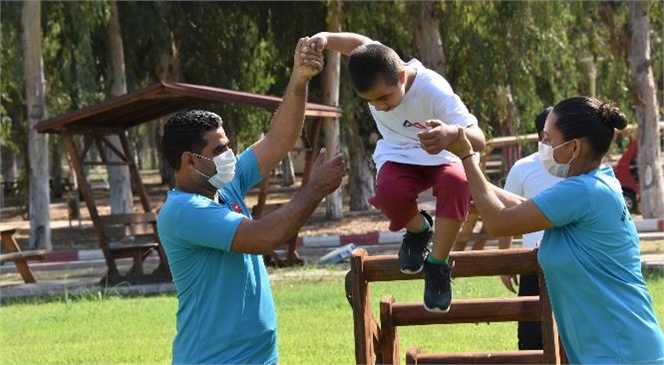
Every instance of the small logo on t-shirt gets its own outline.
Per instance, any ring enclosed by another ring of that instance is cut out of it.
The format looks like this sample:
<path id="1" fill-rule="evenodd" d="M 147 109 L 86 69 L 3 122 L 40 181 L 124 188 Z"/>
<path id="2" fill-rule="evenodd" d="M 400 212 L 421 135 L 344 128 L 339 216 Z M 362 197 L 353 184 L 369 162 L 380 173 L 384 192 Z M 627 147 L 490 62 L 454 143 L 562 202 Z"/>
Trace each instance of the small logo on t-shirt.
<path id="1" fill-rule="evenodd" d="M 237 202 L 231 202 L 230 205 L 232 210 L 236 212 L 241 214 L 243 213 L 241 205 Z"/>
<path id="2" fill-rule="evenodd" d="M 628 210 L 626 206 L 624 206 L 623 209 L 623 211 L 621 215 L 621 221 L 624 222 L 625 222 L 626 219 L 631 220 L 631 215 Z"/>
<path id="3" fill-rule="evenodd" d="M 407 120 L 405 120 L 402 125 L 402 126 L 406 128 L 413 127 L 420 129 L 426 129 L 428 128 L 424 125 L 418 122 L 413 123 Z"/>

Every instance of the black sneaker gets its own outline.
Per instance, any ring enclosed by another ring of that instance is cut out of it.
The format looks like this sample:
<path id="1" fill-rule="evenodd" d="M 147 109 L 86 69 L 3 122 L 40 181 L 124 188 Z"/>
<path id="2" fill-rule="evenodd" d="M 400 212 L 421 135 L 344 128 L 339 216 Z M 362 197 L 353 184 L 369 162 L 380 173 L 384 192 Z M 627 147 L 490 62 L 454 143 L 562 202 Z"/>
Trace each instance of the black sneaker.
<path id="1" fill-rule="evenodd" d="M 422 269 L 424 260 L 428 254 L 429 250 L 429 245 L 433 237 L 434 232 L 432 228 L 427 229 L 429 230 L 416 234 L 407 231 L 403 237 L 403 241 L 398 254 L 398 259 L 401 272 L 405 274 L 418 274 Z M 431 216 L 423 210 L 419 213 L 429 222 L 430 227 L 433 227 L 433 220 Z"/>
<path id="2" fill-rule="evenodd" d="M 432 312 L 438 312 L 445 313 L 449 311 L 452 299 L 451 284 L 451 268 L 448 263 L 438 264 L 431 263 L 425 260 L 424 265 L 424 278 L 425 282 L 424 299 L 424 306 L 427 311 Z"/>

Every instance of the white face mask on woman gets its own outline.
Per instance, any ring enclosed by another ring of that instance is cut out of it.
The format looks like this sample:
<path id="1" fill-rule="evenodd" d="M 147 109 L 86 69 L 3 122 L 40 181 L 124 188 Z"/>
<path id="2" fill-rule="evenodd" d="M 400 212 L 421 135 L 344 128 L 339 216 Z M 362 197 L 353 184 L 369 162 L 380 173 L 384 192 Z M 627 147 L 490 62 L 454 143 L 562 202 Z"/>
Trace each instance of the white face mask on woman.
<path id="1" fill-rule="evenodd" d="M 213 176 L 209 176 L 195 169 L 197 173 L 207 178 L 209 183 L 216 188 L 220 189 L 232 181 L 234 177 L 235 173 L 236 158 L 232 150 L 230 149 L 216 156 L 212 159 L 195 153 L 192 153 L 197 157 L 215 162 L 216 172 Z"/>
<path id="2" fill-rule="evenodd" d="M 538 147 L 538 154 L 544 167 L 551 175 L 562 178 L 567 178 L 571 162 L 574 160 L 574 156 L 565 164 L 557 163 L 554 158 L 554 150 L 571 142 L 573 140 L 570 140 L 559 145 L 555 147 L 539 142 Z"/>

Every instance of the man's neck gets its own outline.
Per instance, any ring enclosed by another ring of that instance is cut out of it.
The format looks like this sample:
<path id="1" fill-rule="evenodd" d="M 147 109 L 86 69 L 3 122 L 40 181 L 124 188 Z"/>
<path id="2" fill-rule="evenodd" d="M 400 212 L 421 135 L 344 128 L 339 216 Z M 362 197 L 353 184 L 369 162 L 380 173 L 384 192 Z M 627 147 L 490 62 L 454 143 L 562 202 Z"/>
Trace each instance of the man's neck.
<path id="1" fill-rule="evenodd" d="M 189 184 L 179 184 L 176 181 L 175 189 L 184 192 L 188 193 L 197 194 L 208 198 L 216 202 L 219 202 L 219 198 L 216 189 L 212 190 L 201 187 L 197 185 L 193 186 Z"/>

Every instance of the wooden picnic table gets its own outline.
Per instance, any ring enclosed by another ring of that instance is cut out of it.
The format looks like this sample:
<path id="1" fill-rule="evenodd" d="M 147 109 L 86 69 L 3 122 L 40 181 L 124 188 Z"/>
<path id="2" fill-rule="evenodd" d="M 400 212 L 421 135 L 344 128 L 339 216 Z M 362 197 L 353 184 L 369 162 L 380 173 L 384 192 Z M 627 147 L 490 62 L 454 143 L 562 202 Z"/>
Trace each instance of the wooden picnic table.
<path id="1" fill-rule="evenodd" d="M 47 252 L 46 250 L 38 250 L 22 251 L 14 237 L 16 230 L 8 227 L 0 227 L 0 232 L 4 253 L 0 254 L 0 264 L 9 261 L 13 261 L 25 283 L 36 283 L 34 276 L 27 262 L 29 260 L 42 260 Z"/>

